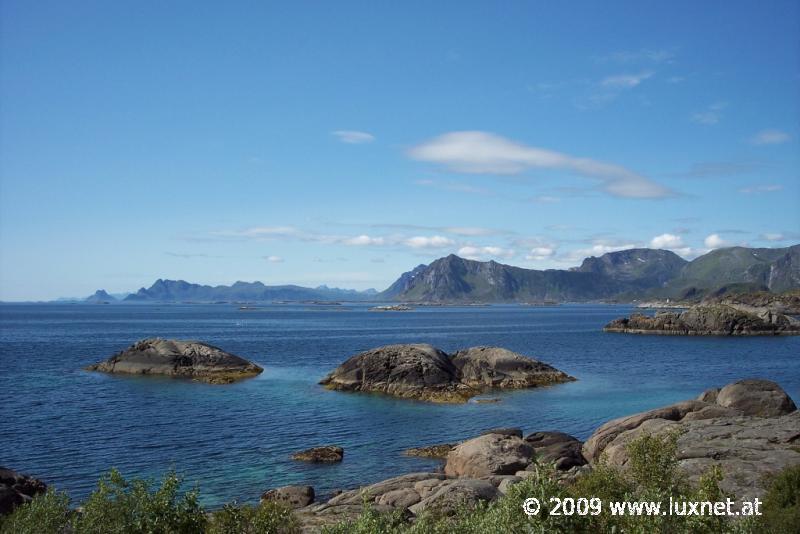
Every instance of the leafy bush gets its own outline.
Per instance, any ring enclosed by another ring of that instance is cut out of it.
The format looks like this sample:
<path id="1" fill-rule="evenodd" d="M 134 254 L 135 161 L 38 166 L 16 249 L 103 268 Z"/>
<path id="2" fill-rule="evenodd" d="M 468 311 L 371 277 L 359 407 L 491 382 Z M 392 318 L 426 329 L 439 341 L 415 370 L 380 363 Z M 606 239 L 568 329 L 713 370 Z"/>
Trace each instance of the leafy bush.
<path id="1" fill-rule="evenodd" d="M 786 469 L 773 478 L 764 500 L 763 509 L 763 515 L 754 522 L 756 531 L 767 533 L 800 533 L 800 464 Z"/>
<path id="2" fill-rule="evenodd" d="M 78 514 L 74 522 L 75 532 L 82 534 L 126 534 L 130 533 L 167 534 L 199 533 L 204 530 L 206 523 L 206 515 L 198 503 L 196 491 L 191 491 L 180 496 L 178 492 L 181 481 L 174 473 L 167 474 L 163 479 L 159 488 L 152 490 L 150 481 L 138 479 L 126 481 L 118 471 L 112 470 L 109 474 L 102 477 L 95 492 L 91 494 L 84 504 L 82 513 Z"/>
<path id="3" fill-rule="evenodd" d="M 209 534 L 294 534 L 299 532 L 299 524 L 289 507 L 275 502 L 265 502 L 258 506 L 229 504 L 213 514 L 206 530 Z"/>
<path id="4" fill-rule="evenodd" d="M 34 497 L 30 502 L 18 507 L 4 519 L 0 516 L 0 533 L 5 534 L 59 534 L 65 527 L 69 520 L 69 499 L 65 493 L 59 493 L 51 489 L 45 493 Z"/>

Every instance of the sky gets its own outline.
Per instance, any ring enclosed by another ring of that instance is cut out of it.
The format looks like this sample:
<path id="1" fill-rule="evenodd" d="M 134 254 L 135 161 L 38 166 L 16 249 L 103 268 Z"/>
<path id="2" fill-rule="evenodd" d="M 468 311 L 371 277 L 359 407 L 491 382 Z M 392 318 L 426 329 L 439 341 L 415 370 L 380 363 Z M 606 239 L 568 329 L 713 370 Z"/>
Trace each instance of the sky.
<path id="1" fill-rule="evenodd" d="M 113 293 L 133 291 L 161 277 L 215 285 L 238 281 L 384 289 L 403 272 L 448 254 L 539 269 L 576 267 L 584 257 L 632 247 L 664 248 L 689 259 L 723 246 L 783 247 L 800 242 L 800 10 L 796 1 L 432 2 L 303 2 L 79 2 L 0 0 L 0 300 L 39 300 L 88 295 L 101 287 Z"/>

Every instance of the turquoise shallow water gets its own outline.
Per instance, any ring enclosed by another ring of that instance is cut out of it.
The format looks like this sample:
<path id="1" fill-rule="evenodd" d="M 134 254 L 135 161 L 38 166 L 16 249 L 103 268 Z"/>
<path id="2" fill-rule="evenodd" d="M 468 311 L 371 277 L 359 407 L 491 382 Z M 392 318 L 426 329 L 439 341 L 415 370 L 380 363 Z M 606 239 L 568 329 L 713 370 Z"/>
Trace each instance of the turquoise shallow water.
<path id="1" fill-rule="evenodd" d="M 400 455 L 408 447 L 461 439 L 495 426 L 521 426 L 526 432 L 557 429 L 585 438 L 605 420 L 695 396 L 705 389 L 745 377 L 764 377 L 778 381 L 796 401 L 800 400 L 800 337 L 741 338 L 634 336 L 602 333 L 603 324 L 630 311 L 629 306 L 575 305 L 542 308 L 509 306 L 422 309 L 403 313 L 375 313 L 360 305 L 329 307 L 278 305 L 245 312 L 228 305 L 149 305 L 133 306 L 13 305 L 0 305 L 0 465 L 33 474 L 81 499 L 91 491 L 98 476 L 114 465 L 127 476 L 156 476 L 173 467 L 192 485 L 199 485 L 204 503 L 212 507 L 231 500 L 255 501 L 266 488 L 292 483 L 311 483 L 320 494 L 438 465 L 434 462 Z M 580 379 L 576 382 L 549 388 L 493 394 L 503 400 L 495 404 L 437 405 L 389 398 L 325 391 L 316 381 L 350 355 L 385 343 L 428 342 L 449 351 L 475 345 L 498 345 L 544 360 Z M 226 387 L 171 379 L 109 376 L 79 370 L 148 336 L 201 339 L 257 362 L 266 369 L 259 377 Z M 345 461 L 337 465 L 311 465 L 290 461 L 290 452 L 321 444 L 339 444 L 345 448 Z"/>

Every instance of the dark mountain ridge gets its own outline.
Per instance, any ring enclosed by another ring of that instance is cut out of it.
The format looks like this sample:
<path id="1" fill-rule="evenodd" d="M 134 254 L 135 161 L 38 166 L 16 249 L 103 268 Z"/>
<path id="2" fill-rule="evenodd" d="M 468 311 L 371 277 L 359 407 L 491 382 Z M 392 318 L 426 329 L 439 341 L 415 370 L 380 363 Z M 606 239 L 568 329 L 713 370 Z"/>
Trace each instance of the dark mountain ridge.
<path id="1" fill-rule="evenodd" d="M 464 259 L 454 255 L 439 259 L 427 266 L 420 266 L 401 276 L 380 298 L 412 302 L 493 302 L 586 301 L 613 300 L 630 301 L 645 298 L 699 299 L 706 295 L 766 289 L 777 292 L 800 287 L 800 245 L 778 249 L 754 249 L 734 247 L 712 251 L 689 262 L 668 250 L 632 249 L 586 258 L 579 267 L 568 270 L 533 270 L 501 264 L 493 261 L 483 262 Z"/>

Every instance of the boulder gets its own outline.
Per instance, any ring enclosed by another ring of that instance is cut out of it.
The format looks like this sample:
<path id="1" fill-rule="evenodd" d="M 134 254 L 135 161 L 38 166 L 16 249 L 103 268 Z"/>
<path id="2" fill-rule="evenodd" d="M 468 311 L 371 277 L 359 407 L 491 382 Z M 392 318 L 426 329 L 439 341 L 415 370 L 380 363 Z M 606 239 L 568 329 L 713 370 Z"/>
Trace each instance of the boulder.
<path id="1" fill-rule="evenodd" d="M 493 347 L 475 347 L 464 350 L 460 350 L 453 355 L 452 361 L 458 370 L 461 382 L 473 388 L 493 388 L 516 389 L 547 385 L 571 381 L 575 379 L 545 363 L 526 357 L 503 348 Z"/>
<path id="2" fill-rule="evenodd" d="M 36 495 L 44 493 L 47 489 L 46 484 L 39 480 L 16 472 L 6 468 L 0 467 L 0 515 L 9 514 L 18 506 L 31 501 Z"/>
<path id="3" fill-rule="evenodd" d="M 728 385 L 721 389 L 716 398 L 716 403 L 722 406 L 739 410 L 745 415 L 768 417 L 773 417 L 787 414 L 795 411 L 797 407 L 790 397 L 776 383 L 766 380 L 749 379 L 736 382 Z"/>
<path id="4" fill-rule="evenodd" d="M 324 378 L 320 383 L 328 389 L 346 391 L 383 393 L 399 397 L 436 402 L 465 402 L 470 398 L 490 388 L 525 388 L 571 381 L 575 379 L 548 365 L 501 348 L 479 347 L 460 351 L 452 356 L 430 345 L 422 344 L 390 345 L 366 351 L 351 357 Z"/>
<path id="5" fill-rule="evenodd" d="M 457 370 L 446 353 L 430 345 L 420 344 L 390 345 L 363 352 L 348 359 L 319 383 L 330 389 L 345 391 L 376 392 L 402 397 L 437 402 L 463 402 L 477 393 L 458 381 Z"/>
<path id="6" fill-rule="evenodd" d="M 723 387 L 718 393 L 707 392 L 700 396 L 702 400 L 686 401 L 662 408 L 614 420 L 602 425 L 585 443 L 581 452 L 594 464 L 602 458 L 611 465 L 625 468 L 629 460 L 627 445 L 642 434 L 654 435 L 677 434 L 677 452 L 680 467 L 687 473 L 690 481 L 696 482 L 707 469 L 715 465 L 721 468 L 723 476 L 720 487 L 740 500 L 764 497 L 768 477 L 790 466 L 800 464 L 800 413 L 786 393 L 774 382 L 763 380 L 743 380 Z"/>
<path id="7" fill-rule="evenodd" d="M 582 442 L 576 438 L 568 434 L 561 432 L 535 432 L 525 437 L 525 441 L 533 447 L 536 459 L 540 463 L 553 463 L 558 470 L 565 471 L 577 466 L 585 465 L 587 461 L 584 457 L 581 451 L 582 447 Z"/>
<path id="8" fill-rule="evenodd" d="M 257 365 L 241 357 L 228 353 L 217 347 L 197 341 L 184 341 L 155 338 L 150 338 L 135 343 L 125 350 L 116 354 L 104 361 L 86 367 L 85 370 L 112 373 L 147 375 L 160 375 L 183 378 L 189 378 L 215 384 L 225 384 L 260 374 L 264 370 Z"/>
<path id="9" fill-rule="evenodd" d="M 494 475 L 512 475 L 526 467 L 533 460 L 533 448 L 519 437 L 497 434 L 488 434 L 468 440 L 454 448 L 448 455 L 445 467 L 445 475 L 476 478 Z"/>
<path id="10" fill-rule="evenodd" d="M 295 460 L 316 463 L 324 463 L 341 462 L 343 459 L 344 449 L 338 446 L 320 446 L 297 452 L 290 457 Z"/>
<path id="11" fill-rule="evenodd" d="M 314 502 L 315 494 L 314 488 L 310 486 L 290 485 L 269 490 L 263 493 L 261 497 L 261 502 L 271 501 L 285 504 L 294 509 L 304 507 Z"/>
<path id="12" fill-rule="evenodd" d="M 446 482 L 442 484 L 429 496 L 408 508 L 415 516 L 427 510 L 435 510 L 438 514 L 452 515 L 462 507 L 471 507 L 483 501 L 489 501 L 498 497 L 499 493 L 496 487 L 487 481 L 471 479 L 460 479 Z"/>

